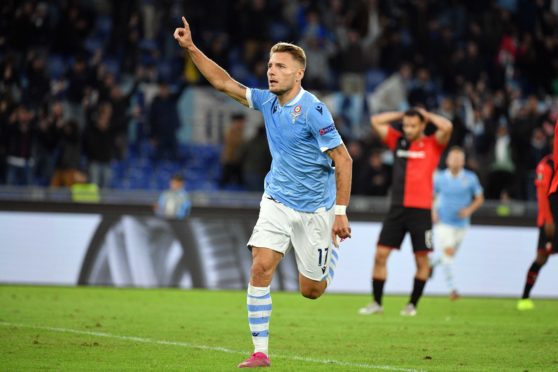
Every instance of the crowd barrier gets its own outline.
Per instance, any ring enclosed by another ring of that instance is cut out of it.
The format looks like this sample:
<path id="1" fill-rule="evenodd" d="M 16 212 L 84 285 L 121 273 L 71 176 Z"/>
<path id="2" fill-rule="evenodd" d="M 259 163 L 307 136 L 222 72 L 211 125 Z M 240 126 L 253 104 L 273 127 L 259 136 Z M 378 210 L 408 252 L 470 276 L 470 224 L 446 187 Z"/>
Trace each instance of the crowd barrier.
<path id="1" fill-rule="evenodd" d="M 107 204 L 91 204 L 66 202 L 0 201 L 0 283 L 56 285 L 101 285 L 123 287 L 168 287 L 222 289 L 241 289 L 247 286 L 251 259 L 246 244 L 257 218 L 257 205 L 252 197 L 248 206 L 234 205 L 194 205 L 192 216 L 184 220 L 166 219 L 154 216 L 149 203 Z M 527 269 L 535 256 L 538 230 L 530 220 L 518 218 L 497 225 L 487 216 L 483 224 L 476 221 L 466 236 L 455 260 L 455 278 L 462 295 L 518 297 L 521 293 Z M 341 256 L 330 292 L 369 293 L 371 265 L 383 213 L 350 213 L 353 236 L 342 243 Z M 411 247 L 407 238 L 399 252 L 394 252 L 388 264 L 388 278 L 385 293 L 398 294 L 410 293 L 415 269 Z M 533 293 L 534 297 L 558 297 L 558 261 L 551 258 L 541 272 Z M 272 286 L 281 290 L 298 290 L 298 277 L 293 253 L 288 254 L 280 266 Z M 437 269 L 426 287 L 426 294 L 447 294 L 442 271 Z"/>

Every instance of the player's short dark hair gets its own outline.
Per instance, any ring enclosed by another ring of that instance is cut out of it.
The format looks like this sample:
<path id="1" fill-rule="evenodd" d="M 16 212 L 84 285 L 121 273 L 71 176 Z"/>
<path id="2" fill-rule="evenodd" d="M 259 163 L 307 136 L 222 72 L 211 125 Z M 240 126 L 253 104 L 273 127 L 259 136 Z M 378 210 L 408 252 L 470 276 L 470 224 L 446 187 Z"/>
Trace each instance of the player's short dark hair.
<path id="1" fill-rule="evenodd" d="M 294 44 L 285 42 L 278 42 L 271 48 L 270 53 L 270 57 L 274 53 L 287 53 L 291 54 L 294 59 L 299 62 L 303 65 L 304 69 L 306 68 L 306 56 L 304 50 L 300 47 Z"/>
<path id="2" fill-rule="evenodd" d="M 181 182 L 185 182 L 185 179 L 183 174 L 181 173 L 175 173 L 172 177 L 171 179 L 175 181 Z"/>
<path id="3" fill-rule="evenodd" d="M 240 112 L 237 112 L 232 114 L 231 118 L 233 121 L 242 120 L 246 119 L 246 115 L 244 113 Z"/>
<path id="4" fill-rule="evenodd" d="M 457 145 L 453 145 L 455 146 L 451 146 L 448 150 L 448 153 L 455 151 L 458 151 L 464 154 L 465 154 L 465 152 L 463 148 Z"/>
<path id="5" fill-rule="evenodd" d="M 404 116 L 409 117 L 418 117 L 421 122 L 425 122 L 425 118 L 421 112 L 414 108 L 411 108 L 404 112 Z"/>

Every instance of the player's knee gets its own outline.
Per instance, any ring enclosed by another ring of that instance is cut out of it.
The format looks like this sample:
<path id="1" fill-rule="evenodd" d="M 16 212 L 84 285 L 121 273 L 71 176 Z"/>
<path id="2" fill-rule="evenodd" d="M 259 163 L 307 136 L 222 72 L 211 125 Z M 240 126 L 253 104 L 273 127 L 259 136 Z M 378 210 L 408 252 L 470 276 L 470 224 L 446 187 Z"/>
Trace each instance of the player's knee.
<path id="1" fill-rule="evenodd" d="M 251 278 L 253 282 L 260 282 L 258 283 L 270 281 L 273 274 L 273 269 L 271 265 L 266 265 L 261 263 L 255 262 L 252 264 L 251 273 Z"/>
<path id="2" fill-rule="evenodd" d="M 540 266 L 545 265 L 548 260 L 548 255 L 543 253 L 539 253 L 538 255 L 537 253 L 536 261 Z"/>
<path id="3" fill-rule="evenodd" d="M 386 265 L 388 256 L 384 254 L 377 252 L 375 256 L 375 261 L 374 259 L 375 265 L 385 266 Z"/>
<path id="4" fill-rule="evenodd" d="M 312 300 L 317 299 L 323 294 L 323 290 L 320 289 L 315 287 L 307 287 L 305 288 L 301 288 L 301 293 L 305 298 L 312 299 Z"/>
<path id="5" fill-rule="evenodd" d="M 301 280 L 300 285 L 300 292 L 305 298 L 312 299 L 316 299 L 320 297 L 324 292 L 326 287 L 325 282 L 312 282 Z"/>

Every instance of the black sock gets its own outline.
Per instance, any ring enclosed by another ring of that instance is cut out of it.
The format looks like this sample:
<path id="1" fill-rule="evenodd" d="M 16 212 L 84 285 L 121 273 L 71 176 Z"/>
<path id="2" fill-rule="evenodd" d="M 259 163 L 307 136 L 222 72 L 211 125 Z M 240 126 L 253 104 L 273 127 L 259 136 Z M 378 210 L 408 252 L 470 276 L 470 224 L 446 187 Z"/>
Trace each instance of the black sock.
<path id="1" fill-rule="evenodd" d="M 419 300 L 422 295 L 426 282 L 427 281 L 420 279 L 416 278 L 415 277 L 414 282 L 413 290 L 411 295 L 410 302 L 412 304 L 416 307 Z"/>
<path id="2" fill-rule="evenodd" d="M 538 274 L 540 270 L 543 265 L 538 264 L 536 261 L 534 261 L 528 271 L 526 281 L 522 298 L 526 299 L 530 297 L 530 292 L 534 285 L 536 281 Z"/>
<path id="3" fill-rule="evenodd" d="M 382 304 L 383 290 L 385 282 L 385 280 L 381 279 L 373 279 L 372 282 L 372 294 L 375 302 L 380 305 Z"/>

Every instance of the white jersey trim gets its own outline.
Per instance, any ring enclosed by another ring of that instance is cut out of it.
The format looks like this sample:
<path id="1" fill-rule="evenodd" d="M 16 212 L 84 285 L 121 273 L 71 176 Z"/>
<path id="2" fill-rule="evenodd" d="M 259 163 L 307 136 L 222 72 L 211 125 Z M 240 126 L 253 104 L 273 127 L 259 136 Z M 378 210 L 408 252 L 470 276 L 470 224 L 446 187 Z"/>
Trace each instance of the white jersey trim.
<path id="1" fill-rule="evenodd" d="M 252 92 L 251 88 L 246 88 L 246 97 L 248 104 L 249 108 L 254 109 L 254 108 L 252 100 Z"/>
<path id="2" fill-rule="evenodd" d="M 301 88 L 298 94 L 289 102 L 284 105 L 286 107 L 292 106 L 299 102 L 303 95 L 304 95 L 305 91 L 302 87 Z"/>

